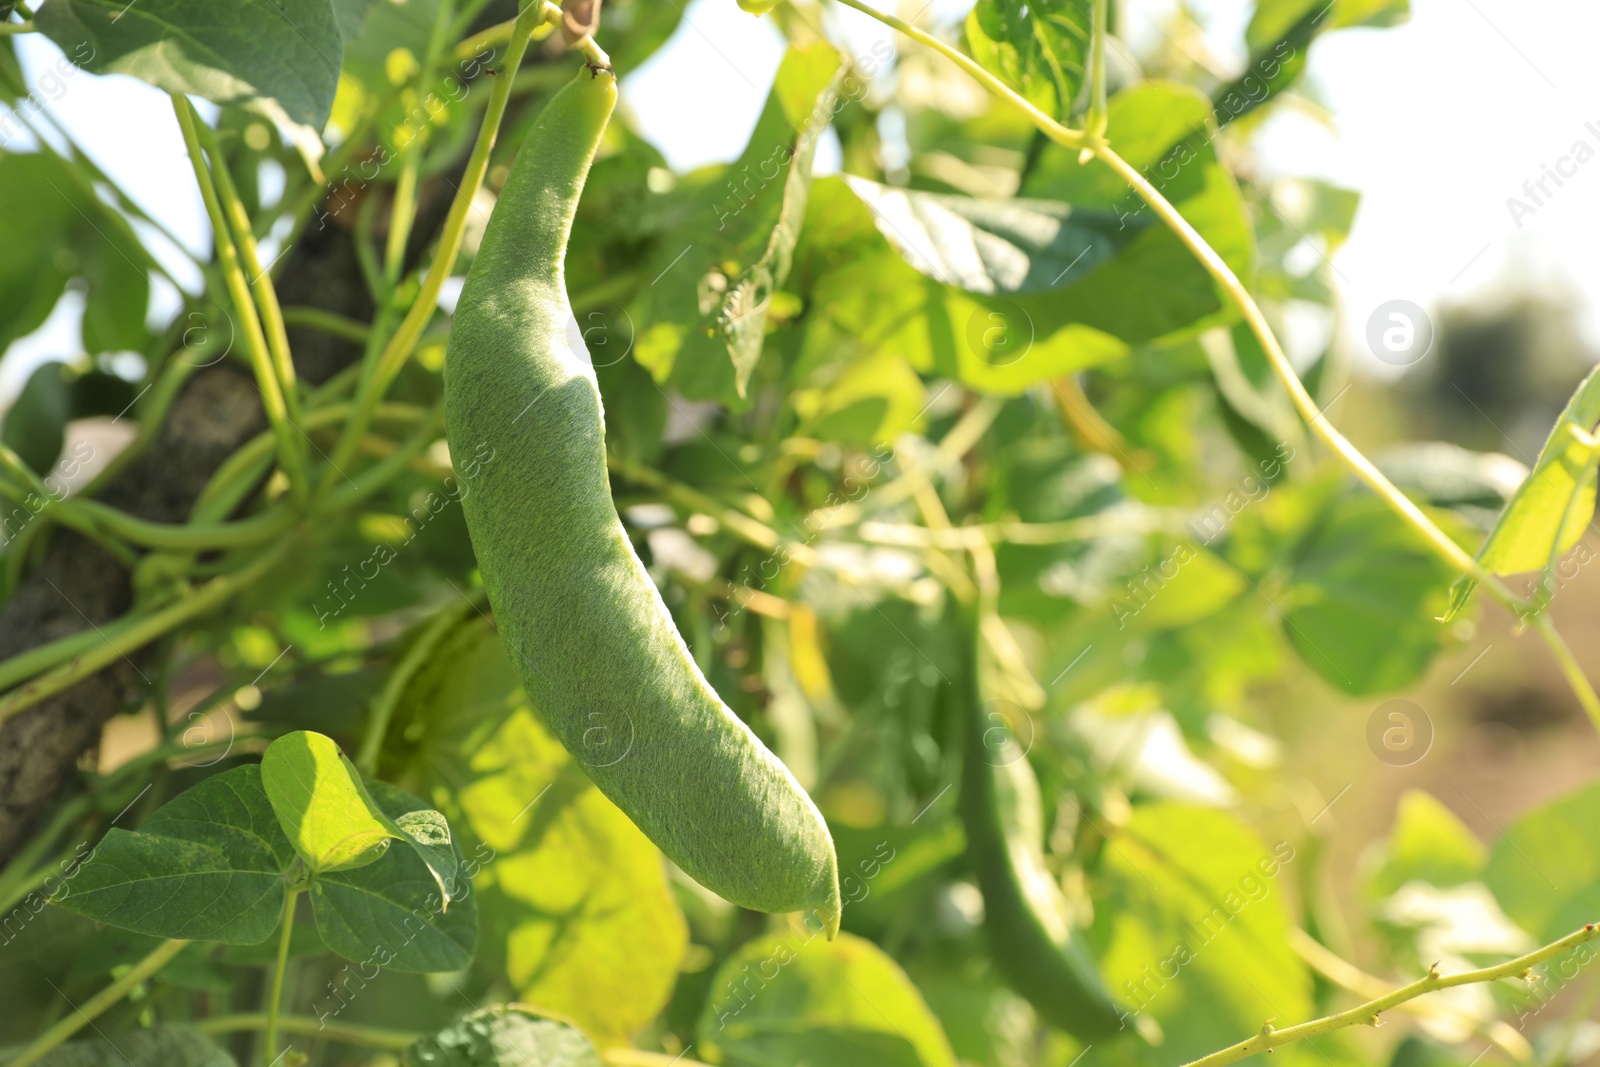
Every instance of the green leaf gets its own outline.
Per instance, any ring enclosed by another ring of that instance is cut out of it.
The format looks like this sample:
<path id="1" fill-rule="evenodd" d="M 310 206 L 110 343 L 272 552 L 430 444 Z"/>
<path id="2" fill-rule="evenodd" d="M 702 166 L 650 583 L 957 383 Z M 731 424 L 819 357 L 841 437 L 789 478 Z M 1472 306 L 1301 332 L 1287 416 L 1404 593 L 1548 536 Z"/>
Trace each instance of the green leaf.
<path id="1" fill-rule="evenodd" d="M 330 949 L 349 960 L 366 961 L 400 971 L 433 972 L 460 970 L 473 960 L 478 940 L 478 911 L 476 897 L 458 876 L 441 887 L 438 876 L 417 848 L 391 848 L 374 863 L 320 875 L 309 888 L 318 929 Z M 397 823 L 419 813 L 433 814 L 425 803 L 403 791 L 381 782 L 370 782 L 368 788 L 378 810 Z M 459 870 L 463 860 L 452 844 L 453 870 Z"/>
<path id="2" fill-rule="evenodd" d="M 1581 381 L 1552 429 L 1530 473 L 1510 499 L 1478 553 L 1477 560 L 1487 570 L 1500 576 L 1549 568 L 1579 540 L 1594 514 L 1596 465 L 1600 462 L 1600 450 L 1584 440 L 1600 426 L 1600 368 Z M 1476 584 L 1463 577 L 1452 591 L 1451 614 L 1463 608 Z"/>
<path id="3" fill-rule="evenodd" d="M 1293 85 L 1304 72 L 1311 44 L 1325 31 L 1361 25 L 1393 26 L 1409 18 L 1409 0 L 1259 0 L 1246 31 L 1246 42 L 1250 55 L 1245 69 L 1237 78 L 1219 87 L 1213 94 L 1219 124 L 1225 124 L 1249 114 Z"/>
<path id="4" fill-rule="evenodd" d="M 663 386 L 671 381 L 685 397 L 731 402 L 743 397 L 764 345 L 772 297 L 788 276 L 806 209 L 816 144 L 843 100 L 836 89 L 844 69 L 839 52 L 823 41 L 791 47 L 779 68 L 774 85 L 748 145 L 722 181 L 698 190 L 682 225 L 663 234 L 647 272 L 655 279 L 646 294 L 645 320 L 636 339 L 635 356 Z"/>
<path id="5" fill-rule="evenodd" d="M 1295 876 L 1285 868 L 1296 860 L 1295 849 L 1285 841 L 1267 847 L 1229 813 L 1169 803 L 1136 806 L 1131 819 L 1104 854 L 1102 874 L 1095 882 L 1095 930 L 1106 946 L 1098 957 L 1109 987 L 1132 1011 L 1151 1014 L 1167 1035 L 1157 1063 L 1182 1063 L 1227 1045 L 1259 1029 L 1263 1018 L 1298 1020 L 1313 1017 L 1310 978 L 1303 963 L 1287 946 L 1291 925 L 1285 884 Z M 1306 1058 L 1289 1062 L 1321 1063 L 1306 1049 Z M 1276 1051 L 1295 1055 L 1293 1046 Z"/>
<path id="6" fill-rule="evenodd" d="M 287 836 L 313 873 L 355 868 L 377 861 L 396 836 L 360 783 L 360 775 L 331 738 L 309 731 L 300 731 L 277 738 L 268 747 L 261 761 L 261 783 Z"/>
<path id="7" fill-rule="evenodd" d="M 847 175 L 843 179 L 870 212 L 878 231 L 913 268 L 942 283 L 979 294 L 1046 292 L 1071 283 L 1111 258 L 1147 225 L 1147 221 L 1130 225 L 1113 211 L 1081 209 L 1057 201 L 1021 199 L 989 200 L 897 188 Z"/>
<path id="8" fill-rule="evenodd" d="M 748 942 L 724 964 L 710 984 L 711 993 L 698 1025 L 699 1044 L 709 1058 L 728 1067 L 769 1067 L 774 1064 L 824 1063 L 838 1067 L 955 1067 L 955 1056 L 939 1023 L 900 966 L 872 942 L 844 933 L 829 943 L 817 932 L 802 929 Z"/>
<path id="9" fill-rule="evenodd" d="M 144 349 L 149 288 L 148 257 L 130 226 L 120 216 L 108 211 L 84 189 L 82 176 L 56 155 L 42 154 L 0 155 L 0 185 L 16 203 L 27 202 L 28 210 L 0 214 L 0 352 L 17 338 L 36 330 L 52 311 L 70 279 L 82 278 L 87 287 L 83 325 L 83 343 L 90 353 Z"/>
<path id="10" fill-rule="evenodd" d="M 64 443 L 65 427 L 71 416 L 72 399 L 68 368 L 60 362 L 50 361 L 37 368 L 29 378 L 16 402 L 5 415 L 0 441 L 13 450 L 35 472 L 43 476 L 51 471 L 60 456 Z"/>
<path id="11" fill-rule="evenodd" d="M 444 642 L 411 686 L 392 733 L 405 733 L 412 772 L 445 807 L 460 840 L 467 842 L 485 927 L 480 962 L 486 974 L 510 981 L 519 998 L 573 1020 L 587 1032 L 608 1040 L 625 1038 L 650 1022 L 670 999 L 689 938 L 658 851 L 619 810 L 597 791 L 535 717 L 497 634 L 476 620 Z"/>
<path id="12" fill-rule="evenodd" d="M 1527 812 L 1504 830 L 1491 855 L 1483 878 L 1508 916 L 1539 941 L 1549 941 L 1569 933 L 1600 916 L 1600 784 L 1591 784 Z"/>
<path id="13" fill-rule="evenodd" d="M 1052 117 L 1062 121 L 1070 115 L 1084 78 L 1092 25 L 1091 0 L 978 0 L 964 23 L 967 51 L 983 66 Z"/>
<path id="14" fill-rule="evenodd" d="M 600 1067 L 600 1058 L 585 1034 L 571 1025 L 518 1006 L 498 1006 L 469 1015 L 436 1034 L 420 1039 L 404 1051 L 403 1067 L 583 1067 Z"/>
<path id="15" fill-rule="evenodd" d="M 39 1067 L 236 1067 L 235 1059 L 199 1031 L 181 1026 L 161 1026 L 148 1029 L 136 1029 L 117 1033 L 114 1039 L 103 1037 L 97 1040 L 69 1042 L 51 1051 L 37 1061 Z"/>
<path id="16" fill-rule="evenodd" d="M 430 810 L 408 812 L 402 820 L 391 819 L 373 800 L 359 772 L 330 738 L 308 730 L 281 736 L 270 744 L 262 760 L 262 783 L 286 833 L 313 873 L 353 869 L 379 860 L 393 839 L 412 847 L 433 874 L 445 905 L 450 901 L 457 868 L 449 827 L 442 813 Z"/>
<path id="17" fill-rule="evenodd" d="M 1488 849 L 1456 815 L 1430 794 L 1413 788 L 1401 796 L 1392 834 L 1383 845 L 1368 885 L 1369 894 L 1378 899 L 1386 898 L 1408 882 L 1420 880 L 1443 889 L 1478 879 L 1488 860 Z"/>
<path id="18" fill-rule="evenodd" d="M 98 921 L 158 937 L 216 941 L 247 946 L 267 939 L 279 925 L 286 883 L 284 873 L 295 856 L 261 787 L 259 768 L 245 765 L 209 778 L 160 807 L 136 832 L 112 828 L 52 902 Z"/>
<path id="19" fill-rule="evenodd" d="M 271 117 L 320 131 L 328 119 L 344 54 L 341 27 L 329 0 L 236 0 L 227 7 L 227 18 L 217 18 L 215 5 L 204 0 L 143 0 L 131 5 L 113 0 L 51 0 L 39 9 L 36 25 L 82 67 L 96 73 L 126 73 L 170 92 L 192 93 L 219 104 L 246 104 Z"/>
<path id="20" fill-rule="evenodd" d="M 1420 677 L 1446 637 L 1446 629 L 1437 620 L 1446 603 L 1445 588 L 1453 573 L 1380 499 L 1353 490 L 1336 495 L 1315 522 L 1312 531 L 1298 547 L 1292 567 L 1292 585 L 1279 604 L 1285 633 L 1304 661 L 1331 684 L 1354 695 L 1399 689 Z"/>

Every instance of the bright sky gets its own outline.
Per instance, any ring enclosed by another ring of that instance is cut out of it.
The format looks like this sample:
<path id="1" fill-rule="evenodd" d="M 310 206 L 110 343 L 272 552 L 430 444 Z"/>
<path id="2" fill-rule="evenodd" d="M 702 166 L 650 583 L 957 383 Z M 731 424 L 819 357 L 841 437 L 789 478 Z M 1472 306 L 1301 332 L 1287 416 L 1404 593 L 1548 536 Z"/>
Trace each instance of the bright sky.
<path id="1" fill-rule="evenodd" d="M 1263 132 L 1263 158 L 1274 172 L 1319 176 L 1364 192 L 1352 237 L 1334 260 L 1343 285 L 1346 331 L 1358 342 L 1375 307 L 1396 298 L 1432 308 L 1446 302 L 1487 303 L 1518 287 L 1567 288 L 1579 298 L 1589 339 L 1600 352 L 1600 107 L 1600 69 L 1591 52 L 1600 34 L 1600 5 L 1558 0 L 1414 0 L 1413 20 L 1398 29 L 1343 31 L 1317 42 L 1311 53 L 1311 75 L 1334 117 L 1330 127 L 1302 113 L 1283 112 Z M 770 24 L 745 14 L 730 0 L 693 0 L 673 41 L 624 82 L 624 101 L 638 123 L 678 170 L 734 158 L 748 138 L 780 58 L 783 44 Z M 166 98 L 136 81 L 77 73 L 50 44 L 32 35 L 16 38 L 32 84 L 50 87 L 53 111 L 127 191 L 195 250 L 207 244 L 202 212 Z M 80 343 L 67 308 L 35 335 L 13 347 L 0 370 L 0 403 L 8 402 L 37 361 L 72 356 Z M 1214 54 L 1236 62 L 1249 0 L 1197 0 Z M 885 34 L 863 15 L 841 8 L 832 16 L 853 52 L 864 53 Z M 1154 33 L 1171 0 L 1129 0 L 1128 32 L 1136 42 Z M 967 0 L 934 0 L 920 21 L 960 17 Z M 838 168 L 837 146 L 832 140 L 819 146 L 818 165 L 825 171 Z M 176 254 L 162 256 L 185 283 L 194 275 Z M 1558 186 L 1544 168 L 1565 171 Z M 1511 196 L 1528 208 L 1513 217 Z M 1539 204 L 1523 191 L 1532 181 Z M 24 140 L 2 146 L 22 151 Z"/>

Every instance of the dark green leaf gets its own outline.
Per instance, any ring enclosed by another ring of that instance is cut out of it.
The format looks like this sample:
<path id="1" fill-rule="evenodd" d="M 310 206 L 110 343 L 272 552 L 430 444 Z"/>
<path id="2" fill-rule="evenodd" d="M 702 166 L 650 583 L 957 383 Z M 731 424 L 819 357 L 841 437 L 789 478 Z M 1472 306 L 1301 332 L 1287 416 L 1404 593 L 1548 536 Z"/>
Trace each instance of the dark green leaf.
<path id="1" fill-rule="evenodd" d="M 112 828 L 54 899 L 55 903 L 99 921 L 158 937 L 216 941 L 244 945 L 259 943 L 273 933 L 280 920 L 286 883 L 284 874 L 295 856 L 262 789 L 259 768 L 245 765 L 209 778 L 161 807 L 135 832 Z"/>
<path id="2" fill-rule="evenodd" d="M 226 18 L 217 18 L 215 6 L 205 0 L 144 0 L 132 5 L 111 0 L 51 0 L 38 11 L 38 28 L 64 49 L 76 64 L 94 72 L 130 74 L 169 92 L 193 93 L 220 104 L 249 104 L 270 116 L 319 131 L 327 120 L 337 86 L 343 55 L 341 24 L 328 0 L 237 0 L 228 6 Z"/>
<path id="3" fill-rule="evenodd" d="M 585 1034 L 567 1023 L 543 1017 L 525 1008 L 504 1005 L 477 1012 L 428 1037 L 422 1038 L 404 1052 L 403 1067 L 600 1067 L 601 1060 Z"/>
<path id="4" fill-rule="evenodd" d="M 43 364 L 32 374 L 16 402 L 5 415 L 0 439 L 39 475 L 50 473 L 63 449 L 66 424 L 73 414 L 69 368 L 59 362 L 51 361 Z"/>
<path id="5" fill-rule="evenodd" d="M 70 1042 L 53 1050 L 37 1061 L 39 1067 L 236 1067 L 236 1061 L 201 1032 L 181 1026 L 163 1026 L 150 1029 L 139 1029 L 117 1033 L 114 1038 L 102 1037 L 96 1040 Z"/>

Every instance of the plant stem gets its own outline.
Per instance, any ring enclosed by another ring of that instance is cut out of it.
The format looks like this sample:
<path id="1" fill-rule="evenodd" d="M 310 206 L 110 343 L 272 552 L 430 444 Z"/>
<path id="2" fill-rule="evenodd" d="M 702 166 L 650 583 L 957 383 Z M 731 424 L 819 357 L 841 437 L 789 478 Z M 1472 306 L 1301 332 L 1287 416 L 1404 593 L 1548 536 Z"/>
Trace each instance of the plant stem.
<path id="1" fill-rule="evenodd" d="M 248 274 L 264 329 L 267 346 L 284 395 L 287 417 L 292 424 L 298 425 L 300 416 L 295 370 L 287 339 L 285 323 L 272 278 L 261 262 L 252 224 L 234 185 L 213 131 L 202 123 L 195 123 L 195 129 L 209 150 L 219 201 L 225 212 L 239 251 L 241 263 Z"/>
<path id="2" fill-rule="evenodd" d="M 40 1035 L 8 1063 L 6 1067 L 27 1067 L 61 1044 L 125 996 L 129 991 L 159 970 L 190 942 L 184 940 L 167 940 L 136 964 L 125 974 L 81 1005 L 76 1006 L 73 1014 L 64 1018 Z"/>
<path id="3" fill-rule="evenodd" d="M 266 575 L 286 555 L 295 542 L 285 539 L 237 572 L 215 578 L 181 600 L 146 615 L 130 614 L 111 627 L 82 632 L 30 651 L 36 653 L 54 652 L 58 656 L 63 645 L 71 649 L 69 661 L 31 680 L 0 697 L 0 722 L 71 686 L 123 656 L 168 633 L 172 629 L 215 608 Z M 8 673 L 16 673 L 19 657 L 0 665 Z"/>
<path id="4" fill-rule="evenodd" d="M 374 407 L 412 353 L 419 338 L 435 312 L 439 294 L 453 268 L 460 249 L 473 199 L 481 188 L 510 95 L 511 86 L 533 31 L 545 22 L 560 17 L 560 8 L 546 1 L 531 3 L 520 14 L 509 42 L 500 76 L 496 78 L 475 145 L 441 232 L 435 256 L 416 297 L 400 325 L 379 354 L 359 386 L 352 414 L 336 447 L 320 489 L 326 492 L 366 431 Z"/>
<path id="5" fill-rule="evenodd" d="M 1103 142 L 1062 126 L 953 46 L 869 5 L 862 0 L 838 0 L 932 48 L 969 73 L 994 94 L 1024 113 L 1041 132 L 1057 143 L 1073 148 L 1088 148 L 1131 186 L 1135 193 L 1158 214 L 1235 305 L 1261 345 L 1273 369 L 1302 419 L 1357 477 L 1369 486 L 1444 562 L 1483 585 L 1501 603 L 1518 615 L 1527 605 L 1431 521 L 1426 515 L 1324 417 L 1295 371 L 1250 292 L 1223 259 L 1166 198 L 1136 169 Z M 1600 698 L 1550 624 L 1535 623 L 1534 628 L 1551 648 L 1585 712 L 1600 730 Z"/>
<path id="6" fill-rule="evenodd" d="M 35 32 L 36 28 L 33 22 L 28 21 L 14 23 L 8 22 L 0 22 L 0 35 L 11 35 Z"/>
<path id="7" fill-rule="evenodd" d="M 316 329 L 333 336 L 360 344 L 367 341 L 371 328 L 366 324 L 339 314 L 312 307 L 293 306 L 282 310 L 287 324 Z"/>
<path id="8" fill-rule="evenodd" d="M 1097 142 L 1105 135 L 1107 119 L 1106 76 L 1105 50 L 1108 27 L 1108 0 L 1094 0 L 1092 13 L 1091 44 L 1088 73 L 1091 89 L 1091 98 L 1085 120 L 1085 132 Z M 1062 101 L 1063 113 L 1070 106 L 1068 101 Z"/>
<path id="9" fill-rule="evenodd" d="M 241 265 L 238 250 L 230 236 L 229 227 L 205 161 L 197 130 L 198 118 L 186 97 L 180 94 L 172 94 L 174 108 L 213 229 L 217 255 L 232 302 L 241 319 L 246 352 L 263 398 L 263 404 L 278 441 L 280 459 L 295 491 L 297 501 L 309 498 L 309 481 L 300 433 L 291 422 L 286 395 L 269 349 L 260 318 Z"/>
<path id="10" fill-rule="evenodd" d="M 296 904 L 301 891 L 300 887 L 291 887 L 286 892 L 276 964 L 270 988 L 263 1043 L 263 1067 L 271 1067 L 277 1056 L 278 1019 L 292 936 Z"/>
<path id="11" fill-rule="evenodd" d="M 1289 947 L 1317 972 L 1334 984 L 1350 992 L 1369 998 L 1383 997 L 1394 991 L 1393 987 L 1340 957 L 1302 930 L 1292 927 L 1289 936 Z M 1533 1051 L 1526 1038 L 1508 1023 L 1497 1019 L 1483 1021 L 1447 1003 L 1416 1000 L 1399 1005 L 1401 1009 L 1422 1018 L 1448 1020 L 1457 1025 L 1463 1025 L 1480 1034 L 1511 1058 L 1519 1062 L 1531 1061 Z"/>
<path id="12" fill-rule="evenodd" d="M 323 1020 L 312 1017 L 280 1014 L 276 1020 L 276 1030 L 281 1033 L 318 1037 L 368 1047 L 397 1051 L 405 1049 L 422 1035 L 415 1033 Z M 257 1012 L 226 1015 L 196 1021 L 189 1024 L 202 1033 L 215 1034 L 266 1029 L 269 1014 Z"/>
<path id="13" fill-rule="evenodd" d="M 1600 929 L 1591 923 L 1570 935 L 1528 954 L 1500 964 L 1447 976 L 1434 972 L 1414 982 L 1343 1012 L 1279 1030 L 1264 1025 L 1261 1032 L 1246 1040 L 1191 1062 L 1184 1067 L 1220 1067 L 1298 1040 L 1318 1036 L 1355 1025 L 1373 1025 L 1380 1013 L 1437 990 L 1519 976 L 1533 966 L 1600 936 Z"/>
<path id="14" fill-rule="evenodd" d="M 461 619 L 478 607 L 476 594 L 453 601 L 430 620 L 410 645 L 387 679 L 382 690 L 373 701 L 368 721 L 355 762 L 357 767 L 366 776 L 376 776 L 384 738 L 394 711 L 406 687 L 428 658 Z"/>

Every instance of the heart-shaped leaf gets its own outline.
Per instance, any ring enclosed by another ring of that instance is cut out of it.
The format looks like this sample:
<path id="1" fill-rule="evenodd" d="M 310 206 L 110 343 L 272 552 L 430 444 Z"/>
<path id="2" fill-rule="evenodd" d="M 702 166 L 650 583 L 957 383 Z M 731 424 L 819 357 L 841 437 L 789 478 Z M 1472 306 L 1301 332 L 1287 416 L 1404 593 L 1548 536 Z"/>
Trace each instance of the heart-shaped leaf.
<path id="1" fill-rule="evenodd" d="M 245 765 L 205 780 L 158 809 L 137 832 L 112 828 L 52 899 L 54 903 L 98 921 L 158 937 L 216 941 L 239 945 L 257 944 L 269 937 L 279 924 L 286 884 L 284 873 L 295 858 L 261 787 L 259 768 Z"/>
<path id="2" fill-rule="evenodd" d="M 358 868 L 379 859 L 396 836 L 362 787 L 359 773 L 330 738 L 310 731 L 298 731 L 273 740 L 261 762 L 261 781 L 285 834 L 313 873 Z"/>

